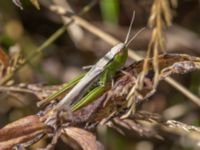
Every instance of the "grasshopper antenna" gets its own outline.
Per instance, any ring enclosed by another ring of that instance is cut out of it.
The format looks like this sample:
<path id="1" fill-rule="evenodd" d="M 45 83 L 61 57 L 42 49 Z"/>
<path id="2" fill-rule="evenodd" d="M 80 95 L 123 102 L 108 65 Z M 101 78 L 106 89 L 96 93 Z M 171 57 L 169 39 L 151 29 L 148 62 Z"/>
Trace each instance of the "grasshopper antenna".
<path id="1" fill-rule="evenodd" d="M 131 31 L 132 27 L 135 17 L 135 11 L 133 11 L 133 13 L 130 25 L 129 24 L 128 34 L 127 32 L 126 38 L 124 42 L 126 45 L 127 43 L 128 42 Z"/>
<path id="2" fill-rule="evenodd" d="M 138 31 L 126 44 L 127 48 L 128 46 L 135 38 L 136 36 L 137 38 L 137 34 L 138 35 L 147 28 L 144 27 Z"/>

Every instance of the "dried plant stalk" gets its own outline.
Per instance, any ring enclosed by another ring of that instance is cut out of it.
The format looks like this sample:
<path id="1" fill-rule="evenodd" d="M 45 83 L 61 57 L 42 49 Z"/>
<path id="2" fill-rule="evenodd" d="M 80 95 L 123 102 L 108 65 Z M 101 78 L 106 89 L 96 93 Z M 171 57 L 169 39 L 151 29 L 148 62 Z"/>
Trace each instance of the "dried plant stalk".
<path id="1" fill-rule="evenodd" d="M 126 117 L 132 113 L 136 112 L 135 111 L 134 107 L 134 102 L 138 96 L 138 94 L 137 90 L 139 90 L 143 88 L 144 80 L 145 75 L 146 75 L 149 68 L 148 60 L 151 56 L 153 53 L 153 59 L 154 59 L 153 63 L 154 77 L 153 82 L 153 86 L 156 87 L 158 83 L 158 78 L 160 73 L 159 70 L 159 66 L 158 59 L 159 51 L 163 52 L 164 51 L 166 46 L 165 43 L 165 38 L 164 33 L 163 31 L 164 27 L 169 26 L 172 24 L 172 16 L 168 0 L 154 0 L 154 2 L 151 9 L 151 13 L 149 19 L 149 27 L 152 28 L 152 33 L 150 41 L 148 46 L 146 58 L 144 62 L 144 64 L 143 69 L 138 78 L 136 83 L 128 95 L 127 99 L 129 100 L 128 107 L 130 107 L 130 111 L 123 117 Z"/>

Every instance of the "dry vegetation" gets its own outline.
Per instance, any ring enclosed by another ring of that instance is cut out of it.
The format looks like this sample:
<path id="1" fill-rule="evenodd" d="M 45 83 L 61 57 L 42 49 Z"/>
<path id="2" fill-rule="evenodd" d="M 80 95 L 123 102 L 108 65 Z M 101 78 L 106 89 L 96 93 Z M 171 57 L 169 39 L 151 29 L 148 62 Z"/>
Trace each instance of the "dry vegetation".
<path id="1" fill-rule="evenodd" d="M 88 3 L 79 1 L 55 0 L 51 2 L 44 0 L 39 1 L 35 0 L 28 2 L 17 0 L 13 0 L 13 3 L 5 2 L 0 2 L 2 8 L 0 22 L 1 30 L 0 47 L 0 118 L 0 150 L 20 149 L 42 149 L 71 149 L 98 150 L 106 149 L 110 150 L 126 149 L 146 150 L 184 149 L 200 149 L 200 130 L 199 109 L 200 105 L 199 90 L 199 75 L 200 63 L 199 52 L 200 48 L 199 41 L 199 25 L 197 21 L 200 3 L 194 0 L 188 1 L 167 0 L 137 1 L 116 1 L 112 11 L 106 8 L 105 1 L 92 0 Z M 117 14 L 113 22 L 128 26 L 133 10 L 137 11 L 134 28 L 140 29 L 147 25 L 146 30 L 133 41 L 129 48 L 129 58 L 126 65 L 118 71 L 111 81 L 106 84 L 106 89 L 91 102 L 72 113 L 72 117 L 63 117 L 63 115 L 55 113 L 53 109 L 67 92 L 61 95 L 43 107 L 37 107 L 37 102 L 44 100 L 51 94 L 63 87 L 63 85 L 49 85 L 71 79 L 81 72 L 78 68 L 87 64 L 93 64 L 97 57 L 101 56 L 113 46 L 119 42 L 114 35 L 123 41 L 129 27 L 120 27 L 109 24 L 109 17 L 113 17 L 113 13 Z M 105 23 L 99 22 L 100 18 L 99 9 L 103 11 L 102 15 Z M 107 10 L 113 12 L 105 17 Z M 171 79 L 172 74 L 178 81 Z M 53 122 L 53 127 L 46 123 Z M 34 43 L 43 43 L 38 46 Z M 44 82 L 50 84 L 45 86 Z"/>

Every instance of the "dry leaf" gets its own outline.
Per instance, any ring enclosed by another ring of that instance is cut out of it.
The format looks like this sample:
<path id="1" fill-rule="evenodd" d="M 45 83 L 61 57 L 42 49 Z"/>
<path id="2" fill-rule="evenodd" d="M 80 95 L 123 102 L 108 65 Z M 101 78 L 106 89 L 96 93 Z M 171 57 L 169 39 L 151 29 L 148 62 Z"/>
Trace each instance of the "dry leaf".
<path id="1" fill-rule="evenodd" d="M 64 134 L 65 135 L 69 137 L 78 143 L 83 150 L 98 150 L 98 147 L 96 137 L 91 133 L 85 130 L 79 128 L 71 127 L 67 127 L 69 128 L 65 128 L 63 132 Z"/>
<path id="2" fill-rule="evenodd" d="M 22 143 L 24 143 L 32 140 L 38 136 L 46 132 L 47 132 L 47 130 L 46 125 L 41 122 L 39 118 L 39 116 L 33 115 L 21 119 L 9 124 L 1 129 L 0 130 L 0 150 L 9 150 L 14 146 L 17 144 Z"/>

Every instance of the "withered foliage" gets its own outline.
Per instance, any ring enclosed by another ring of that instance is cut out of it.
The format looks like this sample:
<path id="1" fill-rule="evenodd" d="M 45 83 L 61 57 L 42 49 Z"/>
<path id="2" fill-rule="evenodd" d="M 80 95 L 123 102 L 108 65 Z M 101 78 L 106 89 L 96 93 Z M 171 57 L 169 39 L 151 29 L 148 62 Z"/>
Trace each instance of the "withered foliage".
<path id="1" fill-rule="evenodd" d="M 52 148 L 60 137 L 65 141 L 67 139 L 76 143 L 85 150 L 99 149 L 103 149 L 103 147 L 96 139 L 94 135 L 86 130 L 90 130 L 94 128 L 98 125 L 104 124 L 109 126 L 124 134 L 128 131 L 133 131 L 133 135 L 137 134 L 144 137 L 162 139 L 166 138 L 172 140 L 170 135 L 175 135 L 180 138 L 180 144 L 183 144 L 181 138 L 191 141 L 186 144 L 198 143 L 197 142 L 200 138 L 200 128 L 188 125 L 172 120 L 163 120 L 161 116 L 149 113 L 137 112 L 136 114 L 125 119 L 119 119 L 127 110 L 126 97 L 130 89 L 134 85 L 139 72 L 141 72 L 144 61 L 138 61 L 118 73 L 115 78 L 114 86 L 111 88 L 111 83 L 107 85 L 107 91 L 93 102 L 82 108 L 74 113 L 73 121 L 69 118 L 60 124 L 56 130 L 56 131 L 49 127 L 44 122 L 46 118 L 44 111 L 51 110 L 52 104 L 51 104 L 36 114 L 37 115 L 28 116 L 17 121 L 7 125 L 0 130 L 0 149 L 5 150 L 13 148 L 11 147 L 20 148 L 25 147 L 34 143 L 44 136 L 47 135 L 52 137 L 52 142 L 46 149 Z M 172 74 L 181 74 L 200 69 L 200 58 L 187 55 L 177 54 L 168 54 L 164 55 L 160 55 L 159 60 L 160 72 L 159 81 L 167 77 Z M 148 72 L 145 77 L 143 89 L 139 91 L 140 95 L 135 103 L 137 104 L 153 94 L 152 90 L 153 86 L 153 59 L 148 59 L 150 66 Z M 9 87 L 15 89 L 21 87 L 13 86 Z M 40 86 L 41 89 L 44 88 Z"/>
<path id="2" fill-rule="evenodd" d="M 0 85 L 4 84 L 8 84 L 9 83 L 5 82 L 10 75 L 12 75 L 14 71 L 17 66 L 24 62 L 24 60 L 20 54 L 20 47 L 18 45 L 14 45 L 16 46 L 11 47 L 9 53 L 10 54 L 6 54 L 3 49 L 0 48 L 0 60 L 1 58 L 0 62 L 1 66 L 0 67 Z"/>
<path id="3" fill-rule="evenodd" d="M 128 95 L 127 99 L 129 99 L 128 107 L 132 108 L 130 110 L 125 116 L 128 116 L 130 113 L 135 111 L 134 108 L 135 106 L 133 101 L 137 100 L 138 95 L 137 90 L 143 89 L 143 85 L 144 77 L 149 68 L 148 60 L 152 55 L 154 60 L 153 63 L 153 68 L 152 68 L 154 72 L 153 78 L 153 86 L 157 86 L 159 75 L 160 74 L 159 69 L 158 56 L 160 52 L 162 52 L 166 51 L 166 44 L 164 31 L 165 27 L 170 26 L 172 23 L 172 17 L 170 3 L 174 8 L 176 5 L 176 0 L 172 1 L 164 0 L 154 0 L 152 5 L 151 8 L 151 12 L 149 17 L 148 24 L 152 31 L 151 37 L 148 46 L 147 51 L 146 58 L 143 65 L 143 69 L 140 74 L 140 76 L 138 76 L 136 84 L 132 87 L 132 89 Z"/>

